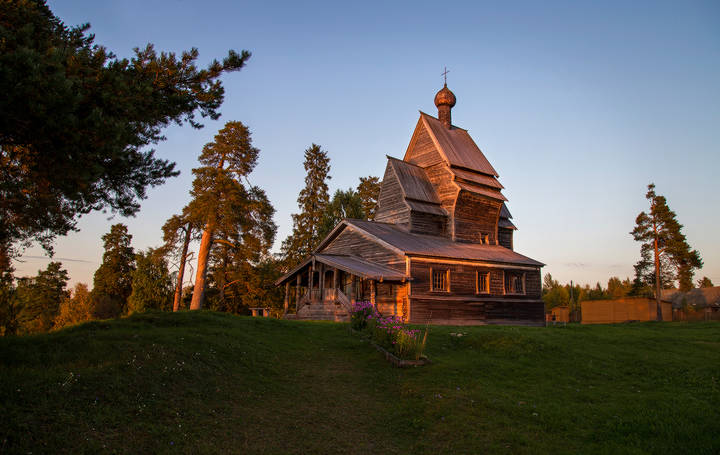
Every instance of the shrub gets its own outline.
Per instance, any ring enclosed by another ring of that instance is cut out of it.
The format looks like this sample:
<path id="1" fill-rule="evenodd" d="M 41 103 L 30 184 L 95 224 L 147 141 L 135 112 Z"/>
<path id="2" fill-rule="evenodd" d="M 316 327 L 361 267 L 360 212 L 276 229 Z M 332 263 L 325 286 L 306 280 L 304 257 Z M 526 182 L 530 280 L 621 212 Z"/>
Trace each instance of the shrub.
<path id="1" fill-rule="evenodd" d="M 353 304 L 351 312 L 351 327 L 355 330 L 362 330 L 367 327 L 368 321 L 375 311 L 373 305 L 369 302 L 357 302 Z"/>
<path id="2" fill-rule="evenodd" d="M 378 345 L 393 353 L 400 358 L 417 360 L 423 355 L 427 337 L 427 327 L 422 337 L 420 336 L 421 330 L 407 328 L 401 318 L 395 316 L 383 317 L 370 302 L 356 302 L 351 312 L 351 327 L 356 330 L 367 330 L 370 334 L 372 341 Z"/>

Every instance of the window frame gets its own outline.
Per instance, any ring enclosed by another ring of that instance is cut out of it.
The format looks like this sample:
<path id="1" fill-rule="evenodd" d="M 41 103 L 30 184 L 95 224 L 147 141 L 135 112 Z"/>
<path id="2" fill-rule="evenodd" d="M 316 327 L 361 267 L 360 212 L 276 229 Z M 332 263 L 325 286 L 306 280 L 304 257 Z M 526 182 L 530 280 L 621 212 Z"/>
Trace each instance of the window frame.
<path id="1" fill-rule="evenodd" d="M 446 293 L 450 293 L 450 268 L 441 268 L 441 269 L 430 267 L 430 292 Z M 444 288 L 440 289 L 435 287 L 435 273 L 444 273 L 445 274 L 444 279 Z"/>
<path id="2" fill-rule="evenodd" d="M 526 295 L 526 272 L 514 271 L 503 271 L 503 283 L 504 293 L 508 295 Z M 511 280 L 519 277 L 519 282 L 521 286 L 521 291 L 512 291 L 509 289 L 512 282 L 507 280 L 509 274 Z"/>
<path id="3" fill-rule="evenodd" d="M 475 270 L 476 277 L 475 281 L 476 289 L 476 294 L 490 294 L 490 271 L 480 270 Z M 485 290 L 480 290 L 480 280 L 481 275 L 485 276 L 484 283 L 485 281 Z"/>

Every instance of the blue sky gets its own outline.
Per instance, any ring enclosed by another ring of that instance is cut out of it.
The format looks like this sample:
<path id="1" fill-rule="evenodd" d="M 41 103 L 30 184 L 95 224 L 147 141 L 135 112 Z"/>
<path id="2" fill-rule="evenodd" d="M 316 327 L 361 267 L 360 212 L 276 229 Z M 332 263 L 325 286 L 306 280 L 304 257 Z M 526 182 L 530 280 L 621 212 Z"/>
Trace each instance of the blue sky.
<path id="1" fill-rule="evenodd" d="M 645 188 L 652 181 L 677 214 L 692 247 L 699 250 L 706 265 L 695 278 L 705 275 L 720 285 L 719 209 L 720 120 L 720 2 L 696 2 L 358 2 L 68 1 L 48 1 L 53 12 L 69 25 L 90 22 L 97 41 L 123 58 L 131 56 L 133 48 L 153 42 L 157 50 L 179 52 L 197 46 L 202 64 L 226 55 L 228 49 L 248 49 L 254 54 L 244 70 L 223 77 L 226 94 L 220 121 L 206 122 L 203 130 L 173 127 L 166 131 L 167 140 L 156 147 L 158 156 L 176 161 L 182 175 L 151 191 L 138 216 L 130 219 L 98 213 L 82 217 L 79 231 L 57 241 L 56 254 L 70 272 L 72 282 L 92 282 L 92 275 L 102 260 L 102 236 L 114 222 L 128 223 L 136 249 L 160 244 L 162 223 L 187 203 L 194 165 L 201 149 L 228 120 L 240 120 L 249 126 L 262 157 L 250 180 L 265 189 L 276 209 L 277 245 L 289 234 L 298 192 L 303 184 L 302 152 L 313 142 L 322 145 L 331 158 L 331 190 L 356 186 L 360 176 L 383 175 L 386 154 L 402 159 L 420 110 L 436 115 L 433 96 L 441 87 L 443 66 L 449 68 L 448 85 L 458 98 L 452 122 L 468 130 L 498 172 L 516 224 L 515 250 L 548 264 L 543 270 L 564 282 L 606 283 L 610 276 L 630 277 L 640 249 L 630 236 L 637 213 L 646 209 Z M 40 249 L 32 248 L 17 266 L 17 275 L 33 274 L 48 263 Z"/>

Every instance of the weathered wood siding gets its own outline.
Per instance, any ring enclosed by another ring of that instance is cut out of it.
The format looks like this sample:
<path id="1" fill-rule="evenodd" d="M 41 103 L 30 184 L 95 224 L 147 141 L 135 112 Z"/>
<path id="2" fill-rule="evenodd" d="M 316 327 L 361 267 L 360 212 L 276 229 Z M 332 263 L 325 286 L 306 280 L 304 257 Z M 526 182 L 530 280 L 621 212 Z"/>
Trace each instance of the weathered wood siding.
<path id="1" fill-rule="evenodd" d="M 378 198 L 377 210 L 375 216 L 375 221 L 391 223 L 408 226 L 410 222 L 410 207 L 405 203 L 400 184 L 390 164 L 388 162 L 385 172 Z"/>
<path id="2" fill-rule="evenodd" d="M 504 279 L 503 270 L 498 268 L 492 268 L 467 264 L 411 261 L 410 273 L 412 277 L 411 292 L 411 297 L 434 296 L 448 296 L 452 297 L 465 296 L 476 296 L 476 272 L 481 271 L 490 273 L 490 295 L 504 295 Z M 430 269 L 437 270 L 450 270 L 450 292 L 434 292 L 430 290 L 431 284 Z"/>
<path id="3" fill-rule="evenodd" d="M 410 320 L 414 323 L 425 323 L 429 321 L 438 324 L 470 324 L 503 323 L 540 324 L 544 321 L 544 305 L 540 299 L 540 270 L 519 270 L 508 267 L 508 271 L 525 273 L 525 295 L 506 295 L 504 284 L 505 269 L 465 263 L 452 263 L 411 261 L 410 273 L 413 279 L 410 285 Z M 430 290 L 431 270 L 450 270 L 450 292 L 434 292 Z M 490 292 L 477 294 L 476 289 L 477 272 L 489 272 Z"/>
<path id="4" fill-rule="evenodd" d="M 400 271 L 405 272 L 406 266 L 404 256 L 369 239 L 351 228 L 347 227 L 321 251 L 318 253 L 344 255 L 354 255 L 375 263 L 384 265 Z"/>
<path id="5" fill-rule="evenodd" d="M 443 236 L 447 234 L 447 217 L 439 215 L 413 211 L 410 214 L 410 231 L 421 234 Z"/>
<path id="6" fill-rule="evenodd" d="M 379 312 L 385 316 L 397 316 L 403 318 L 407 315 L 409 303 L 407 296 L 407 285 L 394 283 L 376 283 L 376 302 Z"/>
<path id="7" fill-rule="evenodd" d="M 488 234 L 490 243 L 495 245 L 497 236 L 497 226 L 502 202 L 465 191 L 461 191 L 458 197 L 455 205 L 454 218 L 454 241 L 473 243 L 481 243 L 481 233 Z"/>
<path id="8" fill-rule="evenodd" d="M 513 230 L 505 228 L 498 228 L 498 241 L 500 245 L 513 251 Z"/>
<path id="9" fill-rule="evenodd" d="M 443 159 L 436 147 L 421 118 L 418 123 L 412 140 L 405 155 L 404 161 L 412 163 L 424 168 L 443 162 Z"/>

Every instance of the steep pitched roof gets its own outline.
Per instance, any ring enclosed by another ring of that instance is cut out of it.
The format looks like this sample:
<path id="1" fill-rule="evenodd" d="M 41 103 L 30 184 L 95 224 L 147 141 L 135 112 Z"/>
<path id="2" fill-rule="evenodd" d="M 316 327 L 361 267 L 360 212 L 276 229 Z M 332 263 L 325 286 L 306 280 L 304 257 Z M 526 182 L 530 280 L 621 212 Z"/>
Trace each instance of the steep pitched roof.
<path id="1" fill-rule="evenodd" d="M 388 164 L 396 175 L 406 202 L 412 210 L 416 211 L 441 215 L 446 215 L 445 210 L 441 207 L 439 198 L 433 186 L 427 176 L 424 169 L 416 165 L 388 156 Z"/>
<path id="2" fill-rule="evenodd" d="M 504 202 L 501 207 L 499 220 L 497 225 L 500 227 L 517 230 L 517 227 L 510 220 L 512 216 Z"/>
<path id="3" fill-rule="evenodd" d="M 544 264 L 522 255 L 499 245 L 486 245 L 454 242 L 449 239 L 442 237 L 418 234 L 407 232 L 393 224 L 369 221 L 349 219 L 343 221 L 323 242 L 318 249 L 319 252 L 325 243 L 347 226 L 360 230 L 379 243 L 386 244 L 410 256 L 420 256 L 453 259 L 462 259 L 514 265 L 535 266 L 543 266 Z"/>
<path id="4" fill-rule="evenodd" d="M 444 157 L 450 166 L 462 168 L 497 177 L 498 174 L 475 143 L 466 130 L 454 126 L 450 129 L 446 128 L 438 119 L 422 112 L 420 112 L 422 120 L 427 127 L 440 152 Z"/>

